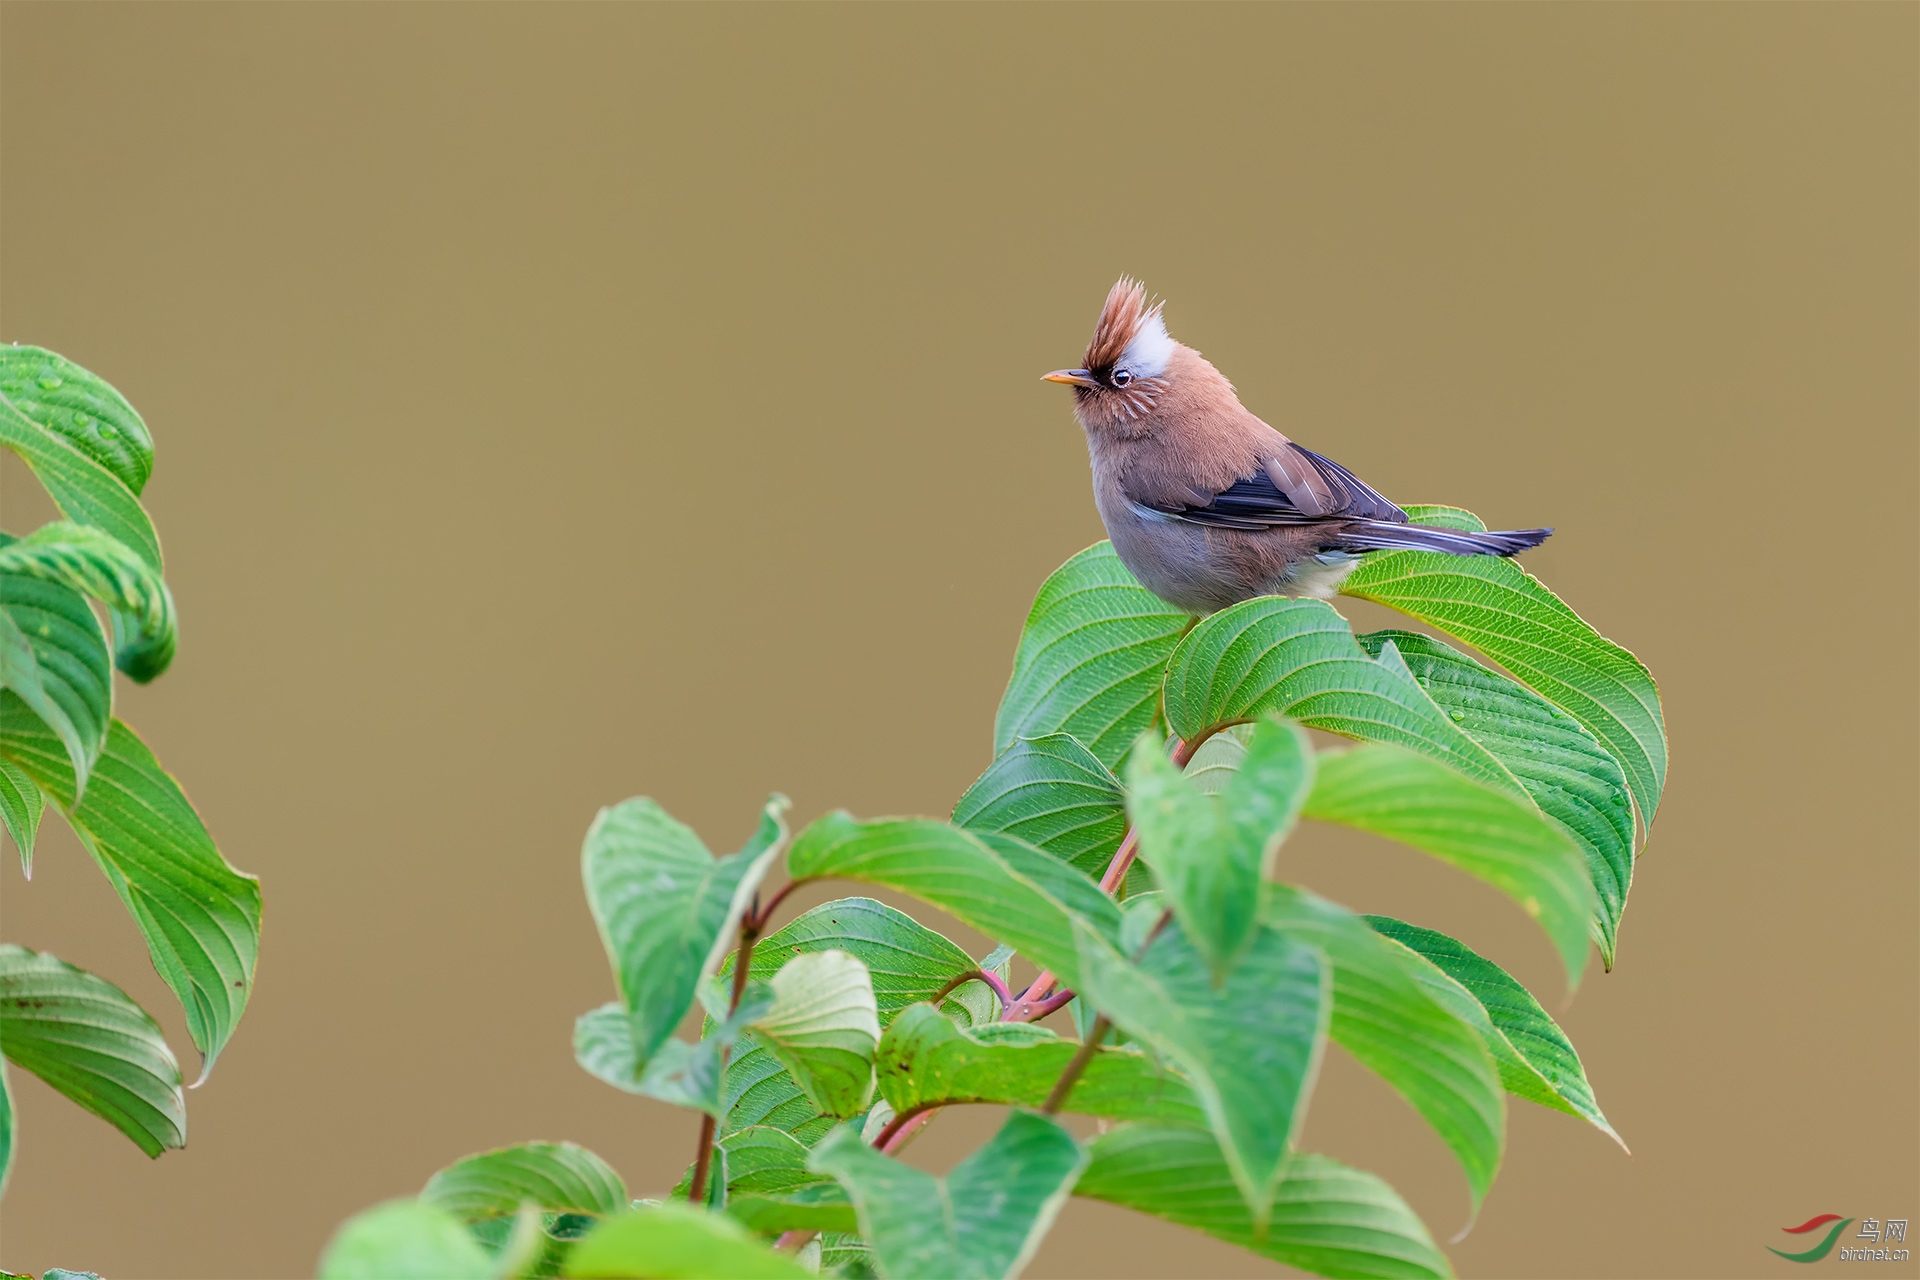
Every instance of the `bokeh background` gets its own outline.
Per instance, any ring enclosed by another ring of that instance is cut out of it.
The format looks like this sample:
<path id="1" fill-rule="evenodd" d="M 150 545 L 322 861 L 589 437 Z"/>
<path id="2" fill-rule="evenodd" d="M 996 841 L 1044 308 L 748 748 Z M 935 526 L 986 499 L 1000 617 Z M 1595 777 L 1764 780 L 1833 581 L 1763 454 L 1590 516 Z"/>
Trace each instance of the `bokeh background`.
<path id="1" fill-rule="evenodd" d="M 1108 283 L 1125 270 L 1166 297 L 1172 330 L 1222 365 L 1255 411 L 1401 500 L 1461 503 L 1500 525 L 1558 525 L 1528 566 L 1661 679 L 1674 753 L 1670 786 L 1624 922 L 1619 965 L 1567 1000 L 1538 931 L 1494 893 L 1400 848 L 1319 828 L 1288 846 L 1282 873 L 1349 903 L 1457 931 L 1540 990 L 1571 1033 L 1632 1156 L 1570 1119 L 1515 1103 L 1505 1173 L 1454 1258 L 1463 1275 L 1744 1276 L 1794 1272 L 1762 1248 L 1811 1214 L 1920 1218 L 1916 1100 L 1916 216 L 1920 214 L 1920 9 L 1908 4 L 887 7 L 8 5 L 0 10 L 0 338 L 47 344 L 109 377 L 143 410 L 159 449 L 149 493 L 185 626 L 173 672 L 121 703 L 267 898 L 254 1004 L 211 1081 L 190 1097 L 190 1147 L 155 1161 L 17 1071 L 22 1145 L 0 1224 L 0 1265 L 162 1277 L 304 1276 L 336 1222 L 470 1152 L 527 1138 L 574 1139 L 603 1153 L 641 1194 L 670 1186 L 693 1149 L 690 1115 L 612 1092 L 572 1064 L 571 1020 L 613 992 L 577 879 L 578 842 L 598 805 L 645 792 L 730 849 L 774 788 L 806 819 L 828 808 L 942 814 L 989 759 L 991 719 L 1028 601 L 1048 570 L 1101 535 L 1066 394 L 1035 376 L 1077 358 Z M 6 858 L 0 934 L 107 974 L 153 1008 L 190 1062 L 180 1018 L 104 879 L 53 820 L 29 886 Z M 1463 1180 L 1410 1108 L 1334 1050 L 1304 1141 L 1393 1180 L 1443 1240 L 1467 1217 Z M 1036 1276 L 1275 1275 L 1280 1268 L 1155 1220 L 1075 1201 L 1029 1272 Z M 24 531 L 51 513 L 23 464 L 0 458 L 4 525 Z M 913 1158 L 951 1163 L 995 1117 L 945 1117 Z"/>

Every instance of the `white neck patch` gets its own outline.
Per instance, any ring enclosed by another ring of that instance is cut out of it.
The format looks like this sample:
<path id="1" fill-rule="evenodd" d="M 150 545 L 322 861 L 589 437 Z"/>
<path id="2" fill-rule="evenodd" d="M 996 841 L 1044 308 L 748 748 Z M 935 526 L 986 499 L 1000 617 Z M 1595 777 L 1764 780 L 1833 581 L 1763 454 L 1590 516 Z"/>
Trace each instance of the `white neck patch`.
<path id="1" fill-rule="evenodd" d="M 1136 378 L 1157 378 L 1164 373 L 1174 351 L 1176 344 L 1169 334 L 1162 315 L 1156 311 L 1144 321 L 1117 363 L 1116 368 L 1124 368 Z"/>

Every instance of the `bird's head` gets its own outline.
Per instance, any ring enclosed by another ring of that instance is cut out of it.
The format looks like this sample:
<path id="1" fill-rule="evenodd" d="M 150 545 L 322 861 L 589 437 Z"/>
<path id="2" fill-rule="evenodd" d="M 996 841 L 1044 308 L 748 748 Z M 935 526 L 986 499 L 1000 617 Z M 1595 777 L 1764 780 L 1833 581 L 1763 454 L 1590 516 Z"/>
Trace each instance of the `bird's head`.
<path id="1" fill-rule="evenodd" d="M 1121 431 L 1147 417 L 1159 397 L 1171 387 L 1171 366 L 1181 346 L 1168 334 L 1160 303 L 1149 304 L 1144 286 L 1129 277 L 1122 277 L 1109 292 L 1080 367 L 1045 373 L 1044 380 L 1075 387 L 1077 417 L 1089 430 L 1107 428 Z"/>

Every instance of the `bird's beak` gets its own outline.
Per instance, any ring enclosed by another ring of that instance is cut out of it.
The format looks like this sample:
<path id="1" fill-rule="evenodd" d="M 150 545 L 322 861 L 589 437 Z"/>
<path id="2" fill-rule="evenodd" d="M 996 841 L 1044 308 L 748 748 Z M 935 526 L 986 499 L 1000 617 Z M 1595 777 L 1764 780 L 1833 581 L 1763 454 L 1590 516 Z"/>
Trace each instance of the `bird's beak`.
<path id="1" fill-rule="evenodd" d="M 1043 380 L 1051 382 L 1081 387 L 1093 388 L 1098 385 L 1093 379 L 1089 371 L 1084 369 L 1068 369 L 1054 371 L 1043 375 Z"/>

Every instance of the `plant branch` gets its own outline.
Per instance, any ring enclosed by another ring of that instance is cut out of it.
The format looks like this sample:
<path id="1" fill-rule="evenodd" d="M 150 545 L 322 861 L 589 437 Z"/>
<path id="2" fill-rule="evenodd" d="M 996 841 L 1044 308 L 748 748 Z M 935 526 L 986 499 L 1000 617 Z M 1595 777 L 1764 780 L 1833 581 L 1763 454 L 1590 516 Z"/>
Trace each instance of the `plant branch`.
<path id="1" fill-rule="evenodd" d="M 992 989 L 999 1000 L 1003 1019 L 1013 999 L 1007 985 L 995 974 L 977 967 L 960 972 L 928 999 L 936 1007 L 952 992 L 969 981 L 980 981 Z"/>
<path id="2" fill-rule="evenodd" d="M 739 925 L 740 941 L 736 953 L 728 1015 L 732 1015 L 738 1009 L 748 984 L 752 952 L 767 914 L 785 893 L 785 888 L 768 904 L 767 913 L 760 910 L 757 895 L 753 907 L 743 915 Z M 715 1118 L 711 1113 L 704 1115 L 698 1140 L 695 1167 L 689 1189 L 689 1201 L 698 1205 L 704 1201 L 717 1127 Z M 720 1052 L 720 1065 L 723 1075 L 729 1053 L 724 1046 Z"/>
<path id="3" fill-rule="evenodd" d="M 1042 1108 L 1046 1115 L 1055 1115 L 1062 1109 L 1078 1080 L 1090 1063 L 1111 1026 L 1109 1020 L 1102 1014 L 1095 1019 L 1079 1049 L 1053 1087 Z"/>
<path id="4" fill-rule="evenodd" d="M 802 880 L 790 880 L 776 891 L 763 907 L 759 906 L 757 895 L 755 909 L 748 914 L 756 933 L 763 931 L 770 920 L 775 909 L 796 889 L 808 881 Z"/>

